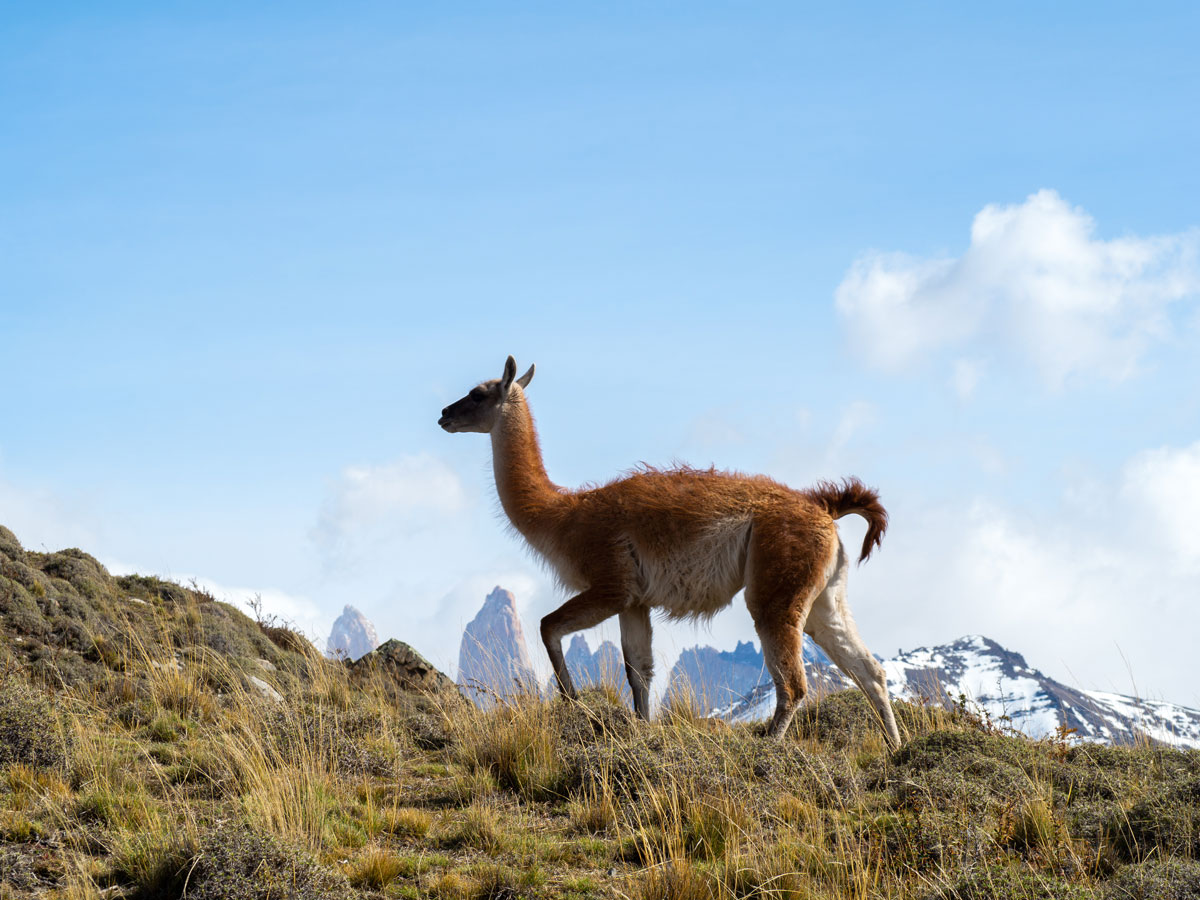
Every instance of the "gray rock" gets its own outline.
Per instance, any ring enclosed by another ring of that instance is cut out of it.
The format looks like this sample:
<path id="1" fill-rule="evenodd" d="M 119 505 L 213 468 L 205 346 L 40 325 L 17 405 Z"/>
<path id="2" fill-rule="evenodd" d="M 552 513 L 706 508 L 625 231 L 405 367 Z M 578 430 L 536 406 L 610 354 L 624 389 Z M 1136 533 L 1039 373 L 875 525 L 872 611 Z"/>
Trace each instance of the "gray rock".
<path id="1" fill-rule="evenodd" d="M 433 693 L 452 692 L 455 688 L 453 681 L 435 667 L 417 651 L 406 643 L 393 639 L 386 642 L 350 665 L 351 672 L 360 677 L 375 674 L 383 675 L 394 689 L 403 691 Z"/>
<path id="2" fill-rule="evenodd" d="M 266 698 L 277 702 L 283 700 L 282 694 L 265 681 L 254 676 L 247 676 L 251 686 Z"/>

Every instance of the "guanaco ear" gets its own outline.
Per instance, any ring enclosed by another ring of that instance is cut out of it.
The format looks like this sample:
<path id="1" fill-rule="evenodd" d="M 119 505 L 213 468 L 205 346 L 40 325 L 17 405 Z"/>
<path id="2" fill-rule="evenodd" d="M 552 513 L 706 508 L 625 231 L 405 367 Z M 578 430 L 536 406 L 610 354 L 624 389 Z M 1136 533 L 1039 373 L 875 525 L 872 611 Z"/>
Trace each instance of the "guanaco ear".
<path id="1" fill-rule="evenodd" d="M 521 389 L 527 388 L 534 374 L 535 369 L 535 365 L 531 364 L 526 373 L 517 379 L 517 383 L 523 388 Z"/>
<path id="2" fill-rule="evenodd" d="M 515 378 L 517 369 L 515 360 L 510 354 L 506 361 L 503 375 L 501 381 L 501 391 L 506 394 Z"/>

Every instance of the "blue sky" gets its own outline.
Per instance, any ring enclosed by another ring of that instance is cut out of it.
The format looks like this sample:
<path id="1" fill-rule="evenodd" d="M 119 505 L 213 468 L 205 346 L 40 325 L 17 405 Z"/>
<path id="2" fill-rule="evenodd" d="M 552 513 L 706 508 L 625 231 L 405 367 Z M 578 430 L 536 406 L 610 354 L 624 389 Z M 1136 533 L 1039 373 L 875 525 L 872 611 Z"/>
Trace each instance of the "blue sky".
<path id="1" fill-rule="evenodd" d="M 855 573 L 851 596 L 866 641 L 879 654 L 983 631 L 1070 684 L 1141 692 L 1200 706 L 1190 655 L 1199 624 L 1200 530 L 1186 511 L 1200 500 L 1199 322 L 1198 13 L 1193 4 L 1006 6 L 1001 13 L 948 4 L 917 8 L 681 5 L 415 7 L 411 5 L 121 5 L 7 5 L 0 26 L 0 335 L 7 386 L 0 438 L 0 518 L 32 548 L 80 545 L 115 567 L 201 578 L 231 600 L 256 591 L 312 631 L 324 631 L 345 602 L 452 668 L 460 628 L 497 581 L 517 591 L 528 628 L 556 602 L 550 582 L 501 526 L 492 496 L 487 441 L 437 430 L 437 411 L 514 356 L 539 368 L 530 392 L 552 478 L 569 485 L 607 479 L 637 462 L 686 461 L 769 473 L 795 485 L 852 472 L 878 486 L 894 520 L 883 553 Z M 707 629 L 659 629 L 663 664 L 696 640 L 727 646 L 753 632 L 737 602 Z"/>

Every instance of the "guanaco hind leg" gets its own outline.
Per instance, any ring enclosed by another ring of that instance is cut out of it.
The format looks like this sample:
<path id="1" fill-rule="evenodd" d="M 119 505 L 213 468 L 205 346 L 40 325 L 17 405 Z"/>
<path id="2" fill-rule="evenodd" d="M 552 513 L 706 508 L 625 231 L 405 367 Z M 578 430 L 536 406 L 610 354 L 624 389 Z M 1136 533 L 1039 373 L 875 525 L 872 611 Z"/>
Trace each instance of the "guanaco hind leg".
<path id="1" fill-rule="evenodd" d="M 788 729 L 796 709 L 806 696 L 807 688 L 802 656 L 802 631 L 794 616 L 785 609 L 767 609 L 754 616 L 755 626 L 762 645 L 765 665 L 775 685 L 776 693 L 776 709 L 767 730 L 769 736 L 782 738 Z M 808 606 L 812 599 L 793 601 L 798 606 Z"/>
<path id="2" fill-rule="evenodd" d="M 856 683 L 867 697 L 875 711 L 889 745 L 893 750 L 900 746 L 900 738 L 887 690 L 886 673 L 862 641 L 846 600 L 846 590 L 849 568 L 848 558 L 839 540 L 837 565 L 833 575 L 814 603 L 807 620 L 805 629 L 836 665 Z"/>

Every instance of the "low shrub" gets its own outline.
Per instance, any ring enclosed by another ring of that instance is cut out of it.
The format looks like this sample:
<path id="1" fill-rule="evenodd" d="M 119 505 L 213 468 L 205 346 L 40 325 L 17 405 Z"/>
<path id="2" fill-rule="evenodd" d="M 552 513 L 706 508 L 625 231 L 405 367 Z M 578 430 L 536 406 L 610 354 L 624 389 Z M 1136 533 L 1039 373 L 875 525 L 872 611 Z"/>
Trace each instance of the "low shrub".
<path id="1" fill-rule="evenodd" d="M 57 726 L 57 718 L 48 697 L 15 674 L 0 674 L 0 766 L 16 763 L 38 767 L 65 768 L 69 750 L 67 741 Z"/>
<path id="2" fill-rule="evenodd" d="M 1163 852 L 1193 857 L 1200 857 L 1200 778 L 1195 776 L 1157 787 L 1130 808 L 1127 812 L 1115 814 L 1108 824 L 1107 833 L 1114 847 L 1123 858 L 1130 861 L 1138 861 Z"/>
<path id="3" fill-rule="evenodd" d="M 340 900 L 348 895 L 349 883 L 343 875 L 319 864 L 305 853 L 274 838 L 235 826 L 227 829 L 212 829 L 194 840 L 184 839 L 171 845 L 155 847 L 149 840 L 135 842 L 121 849 L 113 869 L 113 880 L 127 886 L 136 900 L 273 900 L 280 897 L 302 897 L 314 900 Z"/>
<path id="4" fill-rule="evenodd" d="M 1200 861 L 1192 859 L 1168 858 L 1155 858 L 1139 864 L 1125 866 L 1118 870 L 1106 886 L 1101 896 L 1106 900 L 1200 900 Z"/>
<path id="5" fill-rule="evenodd" d="M 347 869 L 349 883 L 355 887 L 364 887 L 381 891 L 402 874 L 405 870 L 404 860 L 389 852 L 376 848 L 367 851 L 350 863 Z"/>
<path id="6" fill-rule="evenodd" d="M 1095 892 L 1088 886 L 1053 873 L 1016 866 L 989 866 L 965 877 L 952 886 L 931 895 L 929 900 L 1094 900 Z"/>

